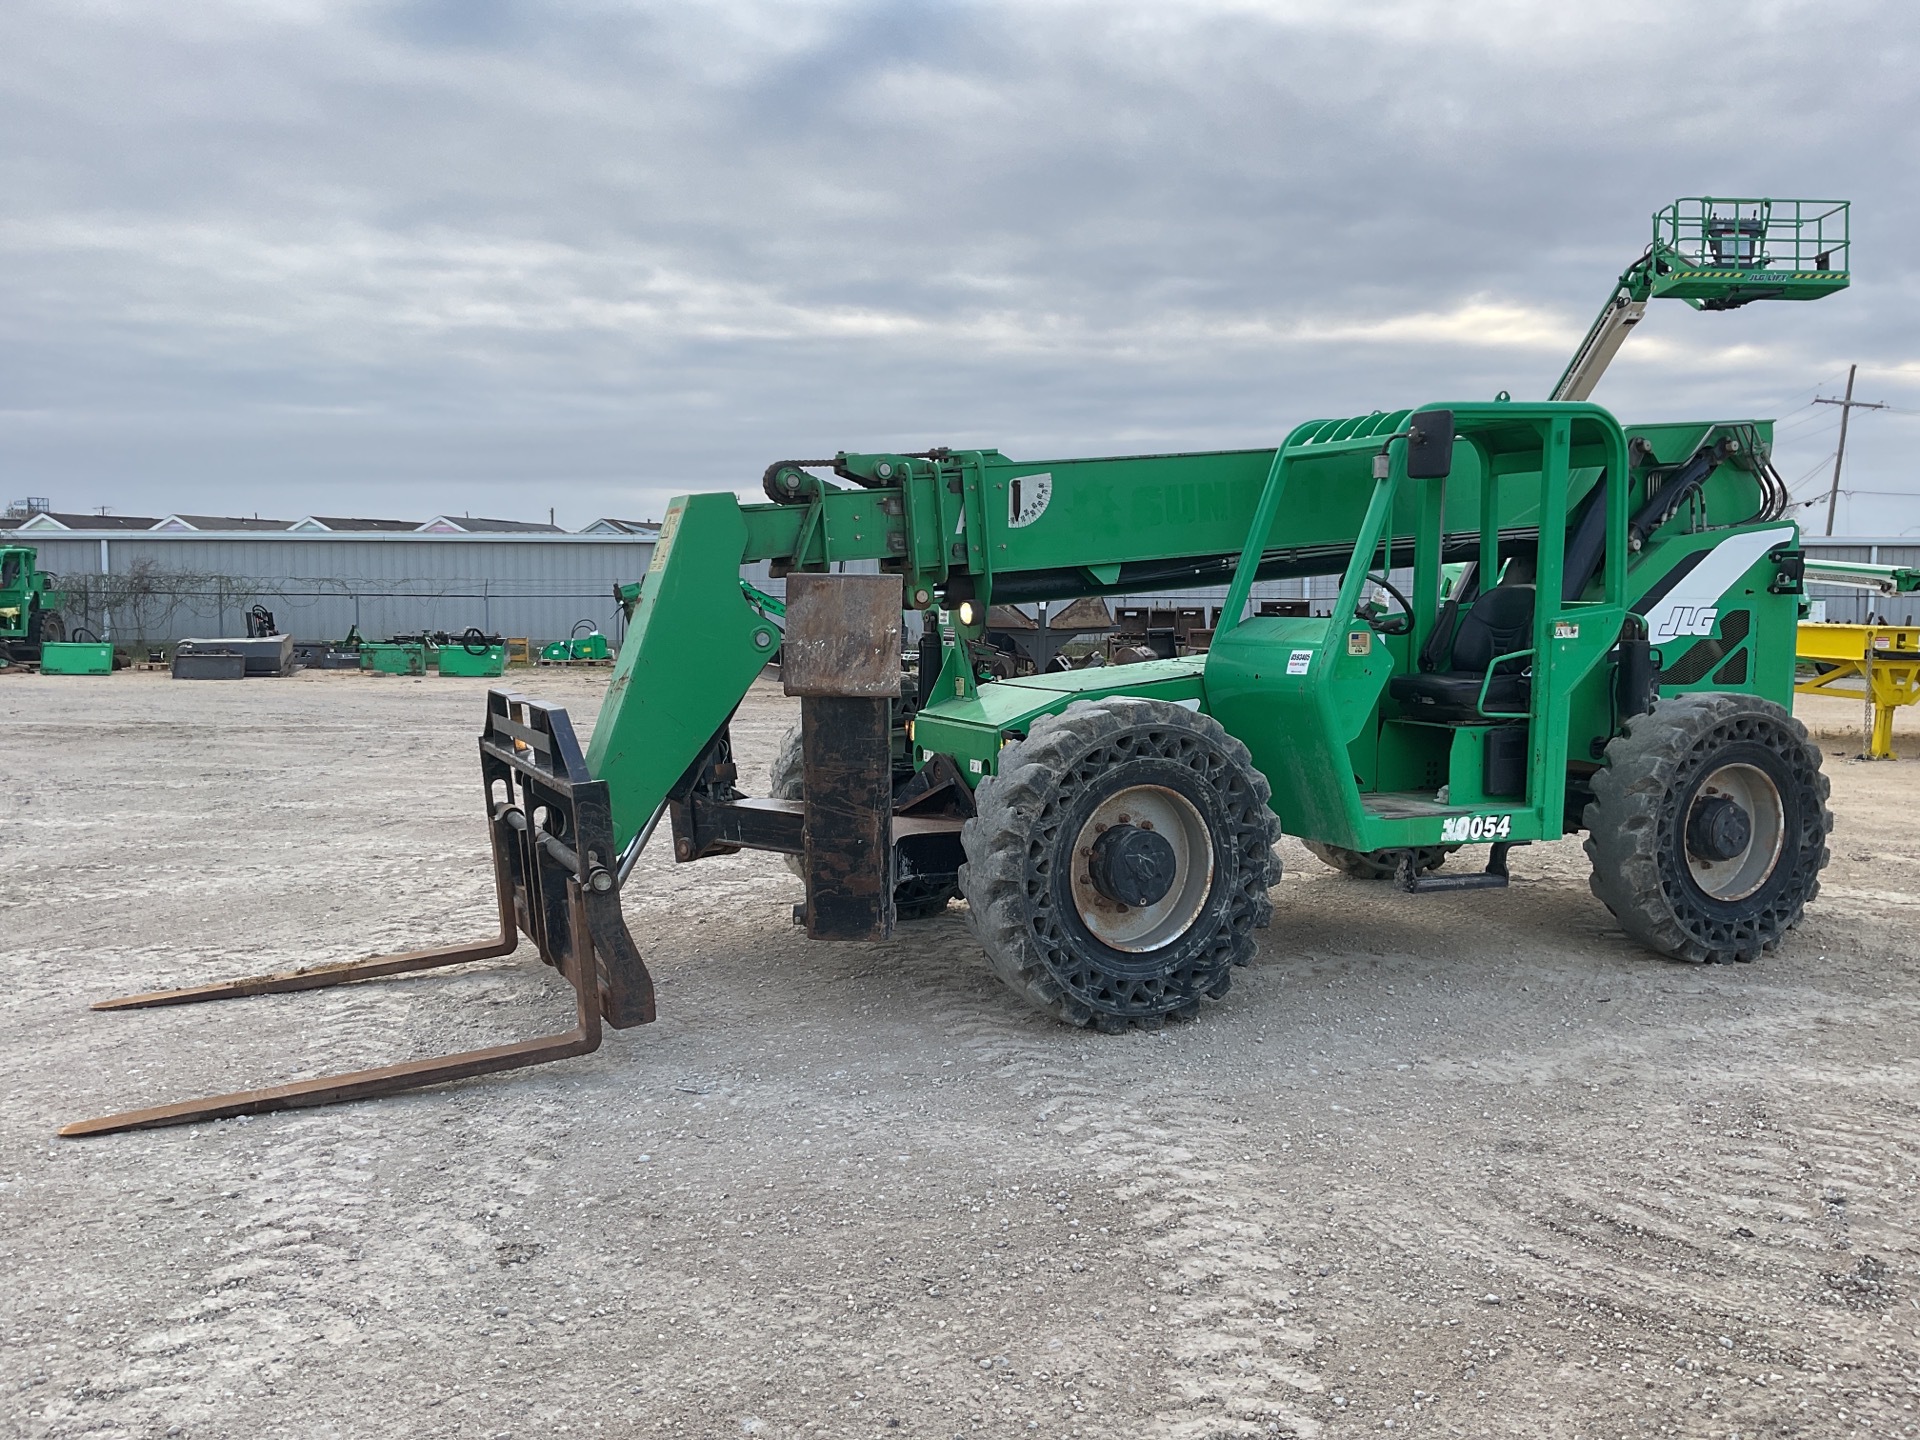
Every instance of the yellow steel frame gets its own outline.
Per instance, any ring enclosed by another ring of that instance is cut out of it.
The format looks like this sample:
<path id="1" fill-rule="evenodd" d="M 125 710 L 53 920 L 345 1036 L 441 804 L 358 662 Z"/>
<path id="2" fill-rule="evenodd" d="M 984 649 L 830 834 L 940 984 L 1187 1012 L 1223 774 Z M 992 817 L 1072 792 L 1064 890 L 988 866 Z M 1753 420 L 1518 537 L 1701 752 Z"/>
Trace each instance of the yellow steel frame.
<path id="1" fill-rule="evenodd" d="M 1891 760 L 1894 708 L 1920 700 L 1920 627 L 1803 622 L 1798 626 L 1797 657 L 1801 667 L 1812 666 L 1816 672 L 1811 679 L 1796 682 L 1797 694 L 1861 699 L 1869 709 L 1867 758 Z"/>

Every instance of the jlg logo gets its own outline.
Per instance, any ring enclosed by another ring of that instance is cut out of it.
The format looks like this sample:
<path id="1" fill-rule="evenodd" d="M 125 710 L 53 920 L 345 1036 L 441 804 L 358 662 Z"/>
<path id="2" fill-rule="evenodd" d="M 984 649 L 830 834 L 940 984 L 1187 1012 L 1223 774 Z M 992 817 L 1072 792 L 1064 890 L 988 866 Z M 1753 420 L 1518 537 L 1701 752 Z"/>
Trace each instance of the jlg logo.
<path id="1" fill-rule="evenodd" d="M 1651 637 L 1655 641 L 1670 640 L 1680 636 L 1704 636 L 1710 634 L 1716 622 L 1718 606 L 1695 606 L 1675 605 L 1662 615 Z"/>

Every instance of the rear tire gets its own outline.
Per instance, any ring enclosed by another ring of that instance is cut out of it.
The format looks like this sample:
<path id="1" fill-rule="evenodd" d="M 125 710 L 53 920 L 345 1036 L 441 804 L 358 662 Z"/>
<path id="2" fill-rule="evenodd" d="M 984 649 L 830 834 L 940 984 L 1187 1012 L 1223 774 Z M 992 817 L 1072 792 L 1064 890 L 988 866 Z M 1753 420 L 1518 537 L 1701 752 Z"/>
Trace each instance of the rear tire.
<path id="1" fill-rule="evenodd" d="M 976 793 L 977 812 L 961 832 L 967 860 L 958 873 L 970 925 L 1000 977 L 1015 991 L 1069 1024 L 1111 1032 L 1197 1016 L 1203 998 L 1221 999 L 1230 991 L 1233 967 L 1248 963 L 1271 912 L 1269 887 L 1279 880 L 1278 823 L 1268 806 L 1270 789 L 1243 746 L 1212 719 L 1177 705 L 1134 697 L 1074 702 L 1062 713 L 1036 719 L 1028 736 L 1000 751 L 998 774 L 983 780 Z"/>
<path id="2" fill-rule="evenodd" d="M 956 878 L 950 875 L 914 875 L 897 883 L 894 896 L 896 922 L 925 921 L 944 913 L 959 891 Z M 784 737 L 769 772 L 769 798 L 796 801 L 804 800 L 804 768 L 801 727 L 796 723 Z M 789 870 L 804 881 L 805 867 L 803 857 L 785 854 L 783 861 Z"/>
<path id="3" fill-rule="evenodd" d="M 1607 766 L 1593 776 L 1594 801 L 1584 808 L 1585 850 L 1593 864 L 1591 888 L 1633 939 L 1663 955 L 1695 963 L 1749 962 L 1778 944 L 1818 893 L 1832 817 L 1826 806 L 1830 785 L 1804 727 L 1778 704 L 1747 694 L 1697 693 L 1661 700 L 1650 713 L 1632 718 L 1606 749 Z"/>
<path id="4" fill-rule="evenodd" d="M 1349 878 L 1365 880 L 1391 880 L 1399 873 L 1400 850 L 1363 852 L 1309 840 L 1302 842 L 1306 848 L 1325 864 Z M 1417 849 L 1417 866 L 1419 874 L 1438 870 L 1456 846 L 1425 846 Z"/>

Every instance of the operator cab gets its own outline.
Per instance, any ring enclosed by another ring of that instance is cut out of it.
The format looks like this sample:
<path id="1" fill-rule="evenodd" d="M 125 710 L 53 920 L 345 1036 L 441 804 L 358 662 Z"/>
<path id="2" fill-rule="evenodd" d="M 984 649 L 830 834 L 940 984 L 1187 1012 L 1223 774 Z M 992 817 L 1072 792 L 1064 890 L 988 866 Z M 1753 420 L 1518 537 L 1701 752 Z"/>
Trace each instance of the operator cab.
<path id="1" fill-rule="evenodd" d="M 1608 416 L 1575 412 L 1557 426 L 1547 415 L 1511 425 L 1492 407 L 1459 426 L 1447 412 L 1418 413 L 1405 423 L 1416 436 L 1424 428 L 1454 438 L 1460 456 L 1421 455 L 1410 441 L 1400 481 L 1389 464 L 1383 485 L 1403 487 L 1383 504 L 1350 563 L 1347 579 L 1380 580 L 1390 566 L 1412 569 L 1408 595 L 1384 585 L 1403 613 L 1375 614 L 1364 603 L 1356 614 L 1390 658 L 1374 723 L 1351 747 L 1361 811 L 1379 819 L 1474 816 L 1520 804 L 1534 810 L 1541 834 L 1559 834 L 1562 778 L 1572 757 L 1547 739 L 1566 729 L 1573 690 L 1620 632 L 1623 568 L 1608 541 L 1627 468 L 1624 441 Z"/>
<path id="2" fill-rule="evenodd" d="M 1479 720 L 1483 706 L 1495 712 L 1517 713 L 1528 710 L 1532 670 L 1520 653 L 1531 647 L 1535 604 L 1535 559 L 1531 553 L 1517 553 L 1506 562 L 1498 584 L 1478 595 L 1456 626 L 1452 622 L 1459 604 L 1457 597 L 1446 602 L 1419 657 L 1420 671 L 1393 676 L 1389 684 L 1389 696 L 1405 705 L 1413 718 L 1440 720 Z M 1439 664 L 1444 649 L 1445 666 Z"/>

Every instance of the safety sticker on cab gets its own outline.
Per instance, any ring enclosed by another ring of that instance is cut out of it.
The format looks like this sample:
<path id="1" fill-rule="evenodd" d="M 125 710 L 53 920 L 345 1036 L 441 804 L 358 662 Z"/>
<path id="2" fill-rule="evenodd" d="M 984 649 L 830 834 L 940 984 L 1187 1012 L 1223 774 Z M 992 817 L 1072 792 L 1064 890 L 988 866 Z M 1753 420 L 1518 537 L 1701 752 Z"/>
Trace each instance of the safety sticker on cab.
<path id="1" fill-rule="evenodd" d="M 1441 843 L 1462 843 L 1496 841 L 1510 837 L 1512 815 L 1486 816 L 1450 816 L 1443 821 Z"/>
<path id="2" fill-rule="evenodd" d="M 1287 663 L 1286 674 L 1290 676 L 1302 676 L 1308 673 L 1314 651 L 1310 649 L 1295 649 L 1291 653 Z"/>

